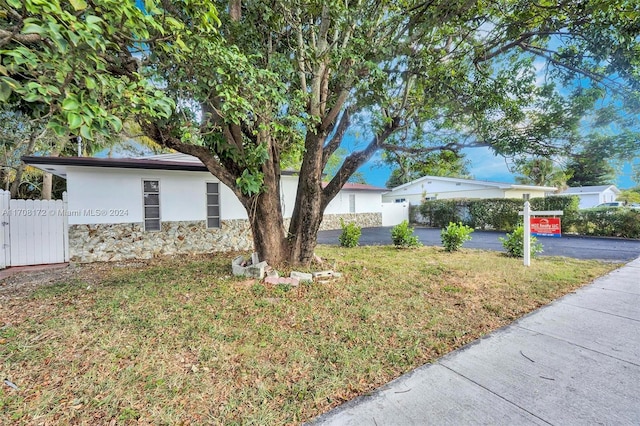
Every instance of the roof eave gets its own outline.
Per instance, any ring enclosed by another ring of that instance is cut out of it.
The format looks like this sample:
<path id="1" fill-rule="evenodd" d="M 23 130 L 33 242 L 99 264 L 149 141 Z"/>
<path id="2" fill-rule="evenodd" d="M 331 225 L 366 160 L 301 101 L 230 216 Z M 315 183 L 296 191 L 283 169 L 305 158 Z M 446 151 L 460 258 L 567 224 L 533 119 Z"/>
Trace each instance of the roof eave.
<path id="1" fill-rule="evenodd" d="M 21 158 L 24 163 L 30 165 L 49 171 L 37 166 L 61 166 L 66 170 L 66 166 L 83 167 L 114 168 L 129 169 L 179 171 L 210 172 L 203 164 L 183 162 L 155 160 L 135 159 L 126 158 L 122 159 L 109 159 L 90 157 L 55 157 L 33 156 L 23 156 Z M 289 176 L 297 175 L 297 172 L 285 170 L 281 172 L 282 175 Z"/>

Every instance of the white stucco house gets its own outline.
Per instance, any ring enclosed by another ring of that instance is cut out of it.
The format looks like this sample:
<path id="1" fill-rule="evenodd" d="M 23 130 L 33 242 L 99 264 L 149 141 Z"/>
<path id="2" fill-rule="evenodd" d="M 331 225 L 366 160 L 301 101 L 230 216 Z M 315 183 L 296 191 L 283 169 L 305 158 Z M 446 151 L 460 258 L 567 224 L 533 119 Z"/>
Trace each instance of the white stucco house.
<path id="1" fill-rule="evenodd" d="M 552 187 L 513 184 L 445 177 L 425 176 L 411 182 L 401 185 L 382 195 L 383 202 L 390 203 L 408 202 L 412 205 L 419 205 L 425 200 L 460 199 L 512 198 L 522 198 L 524 194 L 529 194 L 530 198 L 543 197 L 555 192 L 558 188 Z"/>
<path id="2" fill-rule="evenodd" d="M 591 208 L 603 203 L 614 202 L 621 192 L 615 185 L 603 185 L 601 186 L 593 186 L 575 187 L 569 188 L 557 194 L 558 195 L 565 195 L 567 196 L 574 195 L 579 197 L 579 209 Z"/>
<path id="3" fill-rule="evenodd" d="M 22 157 L 25 163 L 64 178 L 67 182 L 69 245 L 71 259 L 82 262 L 145 258 L 160 254 L 193 253 L 233 250 L 248 250 L 252 248 L 251 234 L 246 211 L 234 193 L 209 172 L 198 158 L 182 154 L 164 154 L 141 158 L 36 157 Z M 361 226 L 382 226 L 382 193 L 388 189 L 356 184 L 346 184 L 326 209 L 321 229 L 340 229 L 340 217 L 349 222 L 355 222 Z M 281 181 L 281 199 L 285 220 L 291 217 L 296 195 L 298 179 L 295 173 L 283 173 Z"/>

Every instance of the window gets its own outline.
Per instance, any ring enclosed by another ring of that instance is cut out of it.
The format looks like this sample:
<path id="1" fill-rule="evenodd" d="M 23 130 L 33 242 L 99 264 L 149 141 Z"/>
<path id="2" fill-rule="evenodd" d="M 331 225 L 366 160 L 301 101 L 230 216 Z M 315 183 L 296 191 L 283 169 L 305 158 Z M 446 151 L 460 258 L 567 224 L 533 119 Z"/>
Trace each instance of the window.
<path id="1" fill-rule="evenodd" d="M 143 183 L 144 209 L 144 227 L 145 231 L 161 231 L 160 220 L 159 186 L 159 181 L 155 180 L 144 180 Z"/>
<path id="2" fill-rule="evenodd" d="M 207 182 L 206 184 L 207 214 L 207 228 L 220 228 L 220 216 L 219 193 L 219 184 Z"/>
<path id="3" fill-rule="evenodd" d="M 356 202 L 355 198 L 355 194 L 349 194 L 349 212 L 351 213 L 355 213 L 356 211 L 355 202 Z"/>

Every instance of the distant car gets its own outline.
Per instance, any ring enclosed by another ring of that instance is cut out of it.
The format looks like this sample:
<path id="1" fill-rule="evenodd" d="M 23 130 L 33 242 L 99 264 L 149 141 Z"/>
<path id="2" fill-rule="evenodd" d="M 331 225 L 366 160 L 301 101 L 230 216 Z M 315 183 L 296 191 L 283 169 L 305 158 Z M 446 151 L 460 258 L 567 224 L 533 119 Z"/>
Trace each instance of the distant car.
<path id="1" fill-rule="evenodd" d="M 602 203 L 594 207 L 597 208 L 604 208 L 619 207 L 623 207 L 625 206 L 624 202 L 617 201 L 613 202 L 610 202 Z"/>
<path id="2" fill-rule="evenodd" d="M 632 203 L 627 206 L 628 207 L 632 209 L 639 210 L 640 210 L 640 203 Z"/>

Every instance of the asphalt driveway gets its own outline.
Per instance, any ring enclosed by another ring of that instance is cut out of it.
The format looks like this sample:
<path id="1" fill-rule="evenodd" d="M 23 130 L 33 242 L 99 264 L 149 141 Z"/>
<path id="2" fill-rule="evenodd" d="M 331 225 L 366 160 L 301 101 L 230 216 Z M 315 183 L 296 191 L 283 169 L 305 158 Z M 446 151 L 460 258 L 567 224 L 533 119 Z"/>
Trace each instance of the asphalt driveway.
<path id="1" fill-rule="evenodd" d="M 560 238 L 539 237 L 538 241 L 543 244 L 544 251 L 540 256 L 563 256 L 581 259 L 594 259 L 618 262 L 626 262 L 640 257 L 640 240 L 633 240 L 614 238 L 601 238 L 564 235 Z M 504 236 L 505 232 L 481 231 L 475 231 L 472 235 L 472 240 L 465 243 L 464 247 L 506 252 L 498 238 Z M 392 227 L 379 227 L 375 228 L 363 228 L 360 240 L 360 245 L 388 245 L 392 244 L 390 233 Z M 422 244 L 429 246 L 442 246 L 440 238 L 440 229 L 416 227 L 415 232 Z M 324 244 L 335 245 L 339 244 L 338 240 L 341 230 L 332 230 L 318 232 L 318 244 Z"/>

